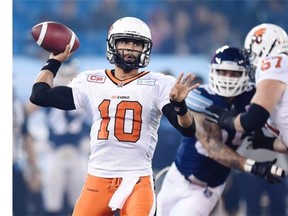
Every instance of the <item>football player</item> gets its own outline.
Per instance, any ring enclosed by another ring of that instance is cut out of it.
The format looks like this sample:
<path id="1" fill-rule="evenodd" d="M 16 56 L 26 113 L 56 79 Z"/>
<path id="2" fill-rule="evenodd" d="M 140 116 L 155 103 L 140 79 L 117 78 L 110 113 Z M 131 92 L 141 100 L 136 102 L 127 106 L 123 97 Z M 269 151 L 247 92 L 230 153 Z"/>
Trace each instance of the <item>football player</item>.
<path id="1" fill-rule="evenodd" d="M 256 92 L 251 101 L 251 105 L 247 111 L 237 115 L 233 110 L 222 109 L 218 107 L 212 106 L 207 109 L 213 113 L 207 113 L 207 119 L 217 123 L 221 126 L 239 131 L 255 131 L 258 141 L 254 144 L 253 148 L 263 148 L 284 153 L 288 153 L 288 65 L 288 40 L 287 33 L 279 26 L 269 23 L 265 23 L 256 26 L 250 30 L 246 37 L 244 46 L 253 67 L 251 71 L 251 77 L 254 77 L 255 71 Z M 264 125 L 280 139 L 273 139 L 269 140 L 265 139 L 264 133 L 261 129 Z"/>
<path id="2" fill-rule="evenodd" d="M 94 215 L 112 216 L 116 210 L 120 208 L 120 215 L 141 216 L 154 215 L 156 209 L 152 165 L 152 159 L 158 138 L 157 133 L 162 115 L 166 116 L 174 127 L 184 134 L 194 134 L 195 130 L 192 117 L 188 111 L 184 100 L 190 91 L 199 85 L 193 82 L 195 76 L 191 74 L 184 76 L 182 72 L 177 79 L 163 74 L 139 70 L 149 64 L 152 47 L 151 33 L 149 27 L 140 19 L 133 17 L 125 17 L 116 21 L 111 27 L 107 36 L 107 58 L 110 63 L 115 65 L 113 69 L 100 70 L 91 70 L 78 74 L 68 86 L 53 87 L 53 79 L 62 63 L 72 55 L 69 51 L 69 44 L 63 53 L 56 55 L 51 54 L 47 64 L 43 67 L 34 84 L 30 99 L 34 104 L 45 107 L 54 107 L 65 110 L 71 110 L 83 108 L 91 115 L 92 124 L 90 138 L 91 145 L 88 166 L 88 172 L 85 184 L 74 208 L 73 216 Z"/>
<path id="3" fill-rule="evenodd" d="M 272 183 L 276 183 L 280 181 L 280 176 L 284 175 L 284 170 L 273 165 L 276 161 L 257 162 L 239 155 L 234 151 L 242 144 L 251 138 L 251 134 L 238 132 L 232 129 L 223 129 L 220 131 L 216 124 L 209 124 L 217 127 L 212 128 L 205 124 L 203 112 L 204 114 L 206 108 L 213 104 L 221 107 L 230 109 L 232 107 L 239 112 L 243 112 L 246 108 L 255 92 L 255 88 L 253 84 L 249 82 L 248 72 L 249 70 L 249 63 L 240 49 L 227 46 L 223 46 L 217 50 L 210 63 L 209 83 L 193 90 L 188 96 L 186 100 L 188 108 L 192 110 L 196 126 L 196 136 L 192 137 L 187 137 L 183 136 L 174 161 L 166 174 L 160 191 L 157 197 L 157 215 L 161 216 L 196 215 L 209 215 L 219 200 L 225 187 L 225 183 L 230 172 L 230 168 L 252 173 L 263 178 Z M 272 174 L 274 168 L 280 172 Z M 199 137 L 205 141 L 203 142 L 199 141 Z"/>

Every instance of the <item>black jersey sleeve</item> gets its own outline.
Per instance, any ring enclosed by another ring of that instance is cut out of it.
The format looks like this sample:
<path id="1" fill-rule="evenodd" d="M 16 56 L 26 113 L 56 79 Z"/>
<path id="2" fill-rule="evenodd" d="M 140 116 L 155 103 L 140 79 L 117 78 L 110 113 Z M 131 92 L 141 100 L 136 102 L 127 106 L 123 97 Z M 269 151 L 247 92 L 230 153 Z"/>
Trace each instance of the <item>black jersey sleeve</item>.
<path id="1" fill-rule="evenodd" d="M 193 137 L 195 134 L 195 125 L 194 120 L 191 126 L 187 128 L 184 128 L 179 125 L 177 117 L 177 114 L 175 110 L 173 105 L 170 103 L 168 104 L 166 104 L 162 109 L 162 111 L 165 117 L 167 118 L 171 125 L 173 125 L 175 129 L 176 129 L 184 136 Z"/>
<path id="2" fill-rule="evenodd" d="M 64 110 L 71 110 L 76 109 L 74 102 L 72 91 L 72 88 L 67 86 L 59 86 L 51 88 L 47 83 L 43 82 L 33 84 L 32 92 L 30 96 L 30 100 L 33 104 L 44 107 L 53 107 Z"/>

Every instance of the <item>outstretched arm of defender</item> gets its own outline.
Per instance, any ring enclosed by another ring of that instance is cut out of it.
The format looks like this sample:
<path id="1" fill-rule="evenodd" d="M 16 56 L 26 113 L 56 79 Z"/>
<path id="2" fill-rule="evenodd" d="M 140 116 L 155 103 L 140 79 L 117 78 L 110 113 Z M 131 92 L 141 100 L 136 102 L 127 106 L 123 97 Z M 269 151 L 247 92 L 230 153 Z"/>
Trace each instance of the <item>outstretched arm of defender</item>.
<path id="1" fill-rule="evenodd" d="M 208 156 L 213 159 L 225 166 L 228 167 L 253 174 L 265 179 L 270 183 L 277 183 L 281 182 L 281 178 L 285 177 L 285 172 L 282 168 L 275 166 L 276 160 L 271 161 L 257 162 L 251 159 L 243 157 L 222 142 L 222 133 L 220 128 L 215 124 L 205 121 L 204 115 L 197 113 L 193 113 L 193 116 L 196 123 L 196 136 L 208 153 Z"/>

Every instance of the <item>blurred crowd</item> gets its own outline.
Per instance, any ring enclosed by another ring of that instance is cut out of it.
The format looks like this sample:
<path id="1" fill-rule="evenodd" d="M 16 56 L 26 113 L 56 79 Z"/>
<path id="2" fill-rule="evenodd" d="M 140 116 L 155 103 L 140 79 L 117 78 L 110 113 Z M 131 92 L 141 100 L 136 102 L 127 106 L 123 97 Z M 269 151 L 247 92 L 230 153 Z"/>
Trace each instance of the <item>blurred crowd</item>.
<path id="1" fill-rule="evenodd" d="M 22 55 L 39 56 L 39 49 L 31 36 L 31 28 L 40 22 L 47 21 L 55 21 L 63 23 L 71 28 L 78 36 L 81 42 L 81 46 L 77 53 L 79 55 L 105 55 L 106 45 L 105 41 L 107 30 L 116 19 L 125 16 L 136 16 L 143 20 L 150 26 L 154 43 L 153 54 L 173 54 L 182 55 L 201 54 L 205 53 L 210 55 L 216 48 L 225 44 L 242 47 L 245 35 L 254 26 L 263 22 L 271 22 L 279 25 L 287 30 L 288 26 L 286 13 L 288 9 L 288 1 L 278 0 L 261 0 L 247 1 L 243 0 L 233 1 L 201 1 L 192 0 L 188 1 L 170 0 L 149 0 L 151 1 L 127 0 L 67 1 L 35 1 L 28 0 L 24 1 L 13 1 L 13 49 L 14 55 Z"/>

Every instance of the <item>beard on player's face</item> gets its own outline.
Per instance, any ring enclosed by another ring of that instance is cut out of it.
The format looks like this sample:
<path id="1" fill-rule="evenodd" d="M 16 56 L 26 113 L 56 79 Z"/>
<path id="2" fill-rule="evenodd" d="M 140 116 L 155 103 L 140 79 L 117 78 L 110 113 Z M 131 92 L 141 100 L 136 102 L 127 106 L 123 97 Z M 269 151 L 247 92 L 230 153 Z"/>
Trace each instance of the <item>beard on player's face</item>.
<path id="1" fill-rule="evenodd" d="M 140 54 L 140 52 L 135 50 L 127 49 L 118 49 L 118 54 L 125 62 L 129 63 L 133 63 L 139 58 Z"/>
<path id="2" fill-rule="evenodd" d="M 117 52 L 117 65 L 121 67 L 124 71 L 125 73 L 129 73 L 131 71 L 135 69 L 138 69 L 139 61 L 140 59 L 141 51 L 139 51 L 128 49 L 118 49 Z"/>

